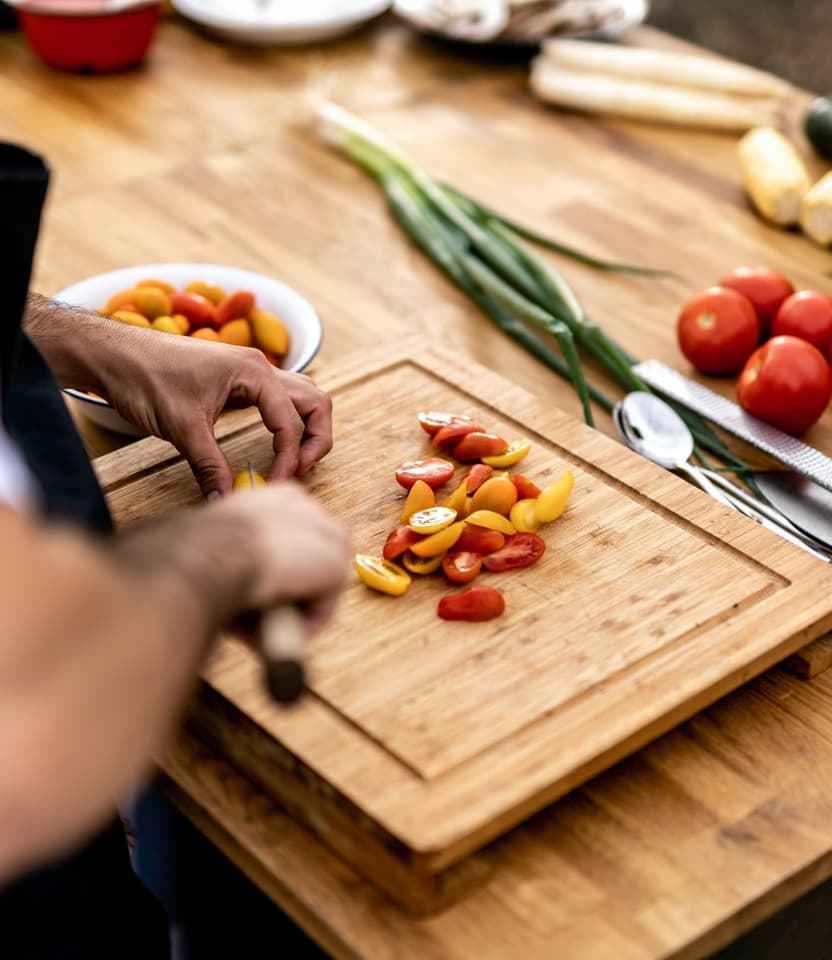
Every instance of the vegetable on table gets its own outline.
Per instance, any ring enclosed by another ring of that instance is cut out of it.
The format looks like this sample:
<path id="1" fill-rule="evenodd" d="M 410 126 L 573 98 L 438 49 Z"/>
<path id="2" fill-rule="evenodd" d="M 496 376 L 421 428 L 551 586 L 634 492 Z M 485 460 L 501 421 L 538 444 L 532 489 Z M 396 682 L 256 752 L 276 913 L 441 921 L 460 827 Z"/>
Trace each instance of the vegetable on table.
<path id="1" fill-rule="evenodd" d="M 760 324 L 762 337 L 768 336 L 771 322 L 782 302 L 795 291 L 791 282 L 781 274 L 765 266 L 741 266 L 732 270 L 718 281 L 718 286 L 735 290 L 749 299 L 757 314 Z"/>
<path id="2" fill-rule="evenodd" d="M 692 297 L 683 306 L 677 318 L 677 340 L 684 357 L 699 371 L 707 374 L 721 374 L 739 371 L 758 344 L 760 337 L 760 324 L 753 306 L 746 296 L 730 288 L 714 286 Z"/>
<path id="3" fill-rule="evenodd" d="M 751 130 L 742 137 L 738 146 L 738 156 L 743 183 L 754 205 L 761 215 L 772 223 L 782 226 L 791 226 L 798 222 L 803 199 L 812 184 L 805 163 L 795 147 L 780 131 L 771 126 L 759 126 Z"/>
<path id="4" fill-rule="evenodd" d="M 815 242 L 822 246 L 828 246 L 832 241 L 832 170 L 818 180 L 803 196 L 799 214 L 799 221 L 802 231 Z"/>
<path id="5" fill-rule="evenodd" d="M 772 324 L 771 332 L 772 336 L 791 335 L 808 341 L 826 356 L 832 341 L 832 298 L 820 292 L 811 290 L 802 290 L 791 295 L 781 304 Z"/>
<path id="6" fill-rule="evenodd" d="M 474 585 L 458 593 L 445 596 L 439 600 L 437 612 L 441 618 L 449 620 L 459 620 L 479 622 L 493 619 L 501 615 L 505 608 L 505 602 L 502 594 L 493 587 Z"/>

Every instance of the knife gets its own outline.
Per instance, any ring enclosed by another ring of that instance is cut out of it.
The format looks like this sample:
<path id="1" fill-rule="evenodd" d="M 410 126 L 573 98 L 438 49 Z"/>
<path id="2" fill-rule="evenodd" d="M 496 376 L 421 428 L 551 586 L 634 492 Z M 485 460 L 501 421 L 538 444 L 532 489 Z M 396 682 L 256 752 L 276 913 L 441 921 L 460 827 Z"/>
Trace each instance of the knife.
<path id="1" fill-rule="evenodd" d="M 280 704 L 290 704 L 299 699 L 304 688 L 305 673 L 304 660 L 304 630 L 300 615 L 296 608 L 289 604 L 281 604 L 261 614 L 257 628 L 258 648 L 264 660 L 266 685 L 273 699 Z M 257 486 L 253 466 L 248 462 L 249 481 L 252 488 Z"/>

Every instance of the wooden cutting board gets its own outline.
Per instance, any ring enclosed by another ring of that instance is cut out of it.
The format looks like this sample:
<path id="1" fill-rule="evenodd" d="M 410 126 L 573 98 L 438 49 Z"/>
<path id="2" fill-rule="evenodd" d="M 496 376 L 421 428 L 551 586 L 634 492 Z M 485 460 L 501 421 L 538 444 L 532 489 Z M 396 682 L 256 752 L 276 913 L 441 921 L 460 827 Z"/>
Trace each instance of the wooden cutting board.
<path id="1" fill-rule="evenodd" d="M 497 620 L 479 624 L 443 622 L 436 615 L 437 600 L 451 589 L 439 576 L 419 579 L 401 599 L 383 596 L 352 580 L 332 624 L 315 640 L 310 652 L 310 692 L 298 707 L 285 711 L 268 702 L 257 657 L 238 641 L 225 640 L 207 664 L 189 725 L 348 860 L 412 912 L 430 912 L 454 897 L 479 875 L 475 851 L 529 815 L 832 627 L 832 569 L 709 498 L 705 494 L 488 370 L 419 341 L 409 341 L 348 358 L 319 381 L 334 397 L 335 449 L 311 473 L 305 485 L 351 528 L 356 551 L 380 554 L 387 532 L 397 523 L 404 495 L 392 478 L 400 460 L 432 454 L 429 441 L 416 422 L 420 409 L 449 410 L 470 415 L 510 440 L 524 435 L 535 443 L 531 454 L 517 468 L 543 487 L 568 467 L 576 480 L 565 516 L 541 530 L 548 551 L 535 567 L 480 578 L 504 590 L 507 612 Z M 201 499 L 187 466 L 170 446 L 151 438 L 101 458 L 95 463 L 118 523 L 125 524 Z M 217 431 L 233 467 L 265 470 L 270 462 L 271 439 L 251 410 L 224 417 Z"/>

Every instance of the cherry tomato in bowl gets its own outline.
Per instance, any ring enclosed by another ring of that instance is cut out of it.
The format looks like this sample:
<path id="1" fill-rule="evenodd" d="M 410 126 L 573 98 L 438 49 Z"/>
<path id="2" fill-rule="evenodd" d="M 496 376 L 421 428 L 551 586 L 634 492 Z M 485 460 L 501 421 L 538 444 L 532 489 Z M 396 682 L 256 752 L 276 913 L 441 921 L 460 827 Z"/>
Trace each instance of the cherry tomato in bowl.
<path id="1" fill-rule="evenodd" d="M 445 596 L 439 600 L 437 612 L 441 618 L 449 620 L 484 621 L 496 618 L 504 612 L 505 604 L 503 595 L 496 589 L 488 586 L 474 585 L 458 593 Z"/>
<path id="2" fill-rule="evenodd" d="M 430 457 L 421 459 L 408 460 L 403 462 L 396 468 L 395 477 L 399 485 L 409 490 L 418 480 L 422 480 L 433 489 L 439 487 L 454 475 L 454 464 L 442 458 Z"/>
<path id="3" fill-rule="evenodd" d="M 677 337 L 680 350 L 688 361 L 699 371 L 706 374 L 726 374 L 739 370 L 757 346 L 760 336 L 760 324 L 754 308 L 748 298 L 734 290 L 716 285 L 696 295 L 684 304 L 677 318 Z"/>
<path id="4" fill-rule="evenodd" d="M 792 335 L 811 343 L 825 355 L 832 341 L 832 298 L 818 291 L 804 290 L 795 293 L 786 298 L 780 306 L 772 323 L 771 336 Z"/>
<path id="5" fill-rule="evenodd" d="M 769 340 L 752 354 L 739 377 L 737 384 L 737 395 L 740 406 L 749 413 L 789 433 L 802 433 L 818 420 L 832 398 L 832 372 L 826 359 L 811 343 L 792 336 L 778 336 Z"/>
<path id="6" fill-rule="evenodd" d="M 781 303 L 794 292 L 794 287 L 784 276 L 767 267 L 761 266 L 737 267 L 721 279 L 718 285 L 732 289 L 747 297 L 751 301 L 760 322 L 762 337 L 768 336 L 771 321 L 775 315 Z"/>

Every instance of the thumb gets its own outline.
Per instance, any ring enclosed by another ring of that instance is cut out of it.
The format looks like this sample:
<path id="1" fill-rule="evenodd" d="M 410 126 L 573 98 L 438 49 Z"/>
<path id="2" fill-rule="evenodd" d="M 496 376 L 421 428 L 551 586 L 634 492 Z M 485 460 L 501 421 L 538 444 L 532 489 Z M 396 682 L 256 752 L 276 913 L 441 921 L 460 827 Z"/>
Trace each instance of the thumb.
<path id="1" fill-rule="evenodd" d="M 232 471 L 214 436 L 212 428 L 204 424 L 201 428 L 192 430 L 182 445 L 182 452 L 186 458 L 205 498 L 212 499 L 226 495 L 232 489 Z"/>

